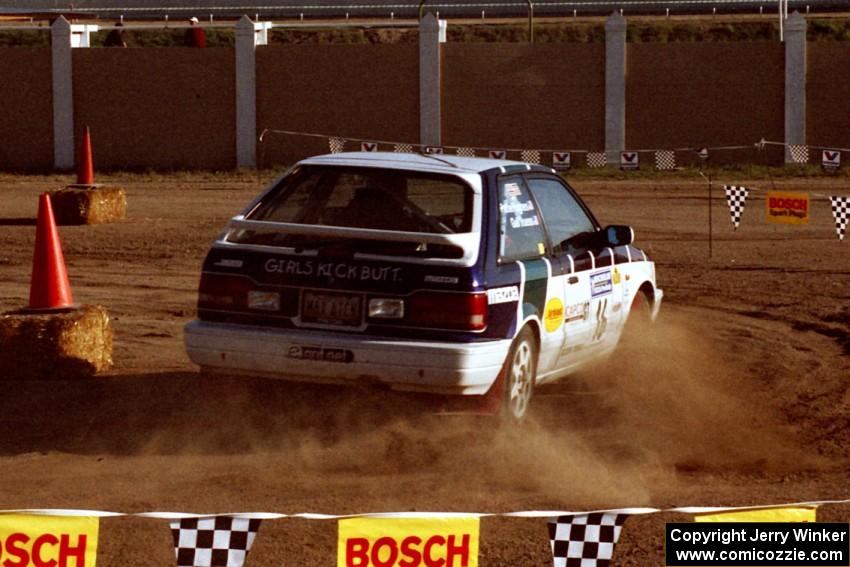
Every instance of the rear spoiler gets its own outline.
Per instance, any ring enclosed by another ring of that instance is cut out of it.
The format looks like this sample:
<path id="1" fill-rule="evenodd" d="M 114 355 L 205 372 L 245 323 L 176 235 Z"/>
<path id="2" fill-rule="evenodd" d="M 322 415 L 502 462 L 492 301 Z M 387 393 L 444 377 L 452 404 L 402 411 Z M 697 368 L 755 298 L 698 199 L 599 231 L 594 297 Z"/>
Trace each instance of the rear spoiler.
<path id="1" fill-rule="evenodd" d="M 384 230 L 347 227 L 343 227 L 267 221 L 248 220 L 242 215 L 237 215 L 228 222 L 227 229 L 232 230 L 246 230 L 269 233 L 294 234 L 327 237 L 355 238 L 367 240 L 423 243 L 454 246 L 459 248 L 463 251 L 463 255 L 460 259 L 444 260 L 438 263 L 448 263 L 466 266 L 472 265 L 476 260 L 481 234 L 477 232 L 450 234 L 411 232 L 404 232 Z"/>

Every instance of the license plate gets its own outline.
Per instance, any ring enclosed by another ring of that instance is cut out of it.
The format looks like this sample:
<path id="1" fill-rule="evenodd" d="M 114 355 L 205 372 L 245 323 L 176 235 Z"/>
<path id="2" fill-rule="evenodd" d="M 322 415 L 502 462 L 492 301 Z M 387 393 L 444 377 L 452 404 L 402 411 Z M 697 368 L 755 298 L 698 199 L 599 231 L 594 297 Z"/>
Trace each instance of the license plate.
<path id="1" fill-rule="evenodd" d="M 360 325 L 362 318 L 362 296 L 355 295 L 320 293 L 305 291 L 302 296 L 301 309 L 301 319 L 305 322 L 356 326 Z"/>

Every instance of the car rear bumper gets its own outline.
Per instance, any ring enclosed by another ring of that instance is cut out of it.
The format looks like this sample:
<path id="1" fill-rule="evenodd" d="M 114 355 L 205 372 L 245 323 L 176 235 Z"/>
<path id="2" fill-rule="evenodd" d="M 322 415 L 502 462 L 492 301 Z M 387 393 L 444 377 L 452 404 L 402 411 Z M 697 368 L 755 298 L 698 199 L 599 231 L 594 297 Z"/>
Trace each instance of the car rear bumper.
<path id="1" fill-rule="evenodd" d="M 210 323 L 195 320 L 186 325 L 184 334 L 187 354 L 194 363 L 209 369 L 225 372 L 312 382 L 384 384 L 394 389 L 444 394 L 478 395 L 486 393 L 497 377 L 510 347 L 511 340 L 485 341 L 470 343 L 401 340 L 383 337 L 341 335 L 322 331 L 267 329 L 232 324 Z"/>

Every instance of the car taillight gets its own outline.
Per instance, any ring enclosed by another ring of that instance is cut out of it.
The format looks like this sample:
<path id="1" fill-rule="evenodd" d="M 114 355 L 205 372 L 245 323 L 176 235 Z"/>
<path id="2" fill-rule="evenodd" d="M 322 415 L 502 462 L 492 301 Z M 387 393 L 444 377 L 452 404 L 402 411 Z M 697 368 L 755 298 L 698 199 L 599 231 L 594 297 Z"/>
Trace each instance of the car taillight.
<path id="1" fill-rule="evenodd" d="M 437 328 L 478 331 L 483 330 L 487 324 L 487 297 L 485 293 L 454 293 L 432 292 L 418 292 L 407 298 L 404 319 L 406 323 L 418 326 Z"/>
<path id="2" fill-rule="evenodd" d="M 219 274 L 202 273 L 199 286 L 198 303 L 198 308 L 223 309 L 243 309 L 246 305 L 246 296 L 253 286 L 250 280 L 244 277 Z"/>

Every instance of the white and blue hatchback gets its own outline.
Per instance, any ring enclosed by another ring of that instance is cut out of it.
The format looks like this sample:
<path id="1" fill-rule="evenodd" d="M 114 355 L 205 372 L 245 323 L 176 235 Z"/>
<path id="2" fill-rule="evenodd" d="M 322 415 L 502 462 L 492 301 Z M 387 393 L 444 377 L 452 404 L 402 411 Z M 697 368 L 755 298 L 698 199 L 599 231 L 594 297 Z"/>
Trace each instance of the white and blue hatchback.
<path id="1" fill-rule="evenodd" d="M 454 395 L 495 397 L 508 417 L 523 418 L 535 386 L 564 376 L 615 349 L 628 314 L 639 304 L 654 319 L 663 295 L 656 286 L 654 265 L 642 251 L 632 246 L 633 230 L 625 225 L 602 228 L 574 191 L 550 168 L 511 161 L 395 153 L 342 153 L 308 158 L 291 168 L 230 222 L 205 259 L 199 288 L 198 318 L 185 327 L 186 349 L 191 360 L 206 370 L 304 381 L 384 384 L 394 389 Z"/>

